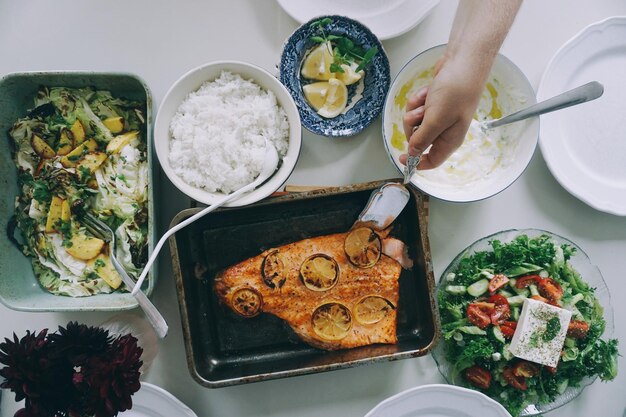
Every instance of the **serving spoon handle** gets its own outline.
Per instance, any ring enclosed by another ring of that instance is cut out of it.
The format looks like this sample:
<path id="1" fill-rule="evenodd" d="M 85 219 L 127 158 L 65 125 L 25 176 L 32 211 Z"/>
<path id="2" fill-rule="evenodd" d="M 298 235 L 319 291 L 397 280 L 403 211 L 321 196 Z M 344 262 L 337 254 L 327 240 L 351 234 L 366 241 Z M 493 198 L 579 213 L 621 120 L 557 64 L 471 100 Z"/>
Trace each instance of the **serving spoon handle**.
<path id="1" fill-rule="evenodd" d="M 597 81 L 593 81 L 565 92 L 549 99 L 533 105 L 507 116 L 494 120 L 481 123 L 481 129 L 485 131 L 496 127 L 515 122 L 568 107 L 590 101 L 602 96 L 604 89 L 603 85 Z"/>

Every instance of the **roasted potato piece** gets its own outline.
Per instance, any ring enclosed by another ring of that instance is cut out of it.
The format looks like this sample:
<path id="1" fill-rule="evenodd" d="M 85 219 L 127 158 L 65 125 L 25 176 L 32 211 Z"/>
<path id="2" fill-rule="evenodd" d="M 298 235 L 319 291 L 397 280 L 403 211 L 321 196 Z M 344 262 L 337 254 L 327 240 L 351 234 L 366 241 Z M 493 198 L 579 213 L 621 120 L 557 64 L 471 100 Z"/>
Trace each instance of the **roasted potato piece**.
<path id="1" fill-rule="evenodd" d="M 92 189 L 95 190 L 99 189 L 99 186 L 97 181 L 95 178 L 91 178 L 87 183 L 87 186 Z"/>
<path id="2" fill-rule="evenodd" d="M 94 139 L 90 139 L 79 145 L 73 150 L 68 154 L 62 157 L 60 161 L 64 168 L 71 168 L 76 166 L 78 162 L 82 157 L 83 153 L 96 150 L 98 146 L 96 141 Z"/>
<path id="3" fill-rule="evenodd" d="M 78 173 L 80 180 L 85 179 L 86 173 L 93 174 L 97 170 L 108 157 L 106 153 L 97 151 L 85 154 L 76 165 L 76 172 Z"/>
<path id="4" fill-rule="evenodd" d="M 81 122 L 77 119 L 74 123 L 70 129 L 73 135 L 74 142 L 74 146 L 77 146 L 84 142 L 86 136 L 84 128 Z"/>
<path id="5" fill-rule="evenodd" d="M 139 135 L 137 131 L 132 131 L 115 137 L 107 144 L 106 151 L 108 154 L 112 154 L 120 152 L 122 148 L 128 144 Z"/>
<path id="6" fill-rule="evenodd" d="M 60 135 L 56 154 L 60 156 L 66 155 L 71 152 L 74 147 L 73 140 L 73 136 L 70 130 L 66 129 L 62 129 L 60 132 Z"/>
<path id="7" fill-rule="evenodd" d="M 71 219 L 71 209 L 68 201 L 63 199 L 61 207 L 61 220 L 65 222 L 69 222 Z"/>
<path id="8" fill-rule="evenodd" d="M 62 207 L 65 200 L 57 196 L 53 196 L 49 207 L 45 229 L 45 233 L 53 233 L 58 232 L 58 226 L 59 222 L 62 218 Z"/>
<path id="9" fill-rule="evenodd" d="M 38 177 L 41 173 L 43 169 L 46 164 L 46 159 L 44 158 L 40 158 L 34 172 L 34 177 Z"/>
<path id="10" fill-rule="evenodd" d="M 104 120 L 103 121 L 104 126 L 106 127 L 114 134 L 120 133 L 124 128 L 124 121 L 123 117 L 112 117 Z"/>
<path id="11" fill-rule="evenodd" d="M 47 159 L 53 158 L 57 154 L 54 150 L 47 142 L 34 133 L 31 137 L 31 145 L 34 151 L 40 156 Z"/>
<path id="12" fill-rule="evenodd" d="M 101 251 L 105 243 L 103 240 L 78 232 L 73 235 L 70 240 L 71 244 L 69 247 L 65 248 L 66 252 L 75 258 L 83 260 L 89 260 L 95 258 Z"/>
<path id="13" fill-rule="evenodd" d="M 121 285 L 122 279 L 110 260 L 110 256 L 106 254 L 101 253 L 89 261 L 87 265 L 94 272 L 108 284 L 111 288 L 116 289 Z"/>

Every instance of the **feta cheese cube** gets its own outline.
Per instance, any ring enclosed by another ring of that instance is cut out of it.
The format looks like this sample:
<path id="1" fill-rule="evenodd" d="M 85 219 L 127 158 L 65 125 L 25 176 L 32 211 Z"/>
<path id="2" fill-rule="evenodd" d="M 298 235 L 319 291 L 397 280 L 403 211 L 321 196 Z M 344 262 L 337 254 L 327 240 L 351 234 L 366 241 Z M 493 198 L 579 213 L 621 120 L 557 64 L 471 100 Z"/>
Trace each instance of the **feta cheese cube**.
<path id="1" fill-rule="evenodd" d="M 572 313 L 567 310 L 547 304 L 541 301 L 530 299 L 525 299 L 515 332 L 509 348 L 512 354 L 519 358 L 548 366 L 555 367 L 558 363 Z"/>

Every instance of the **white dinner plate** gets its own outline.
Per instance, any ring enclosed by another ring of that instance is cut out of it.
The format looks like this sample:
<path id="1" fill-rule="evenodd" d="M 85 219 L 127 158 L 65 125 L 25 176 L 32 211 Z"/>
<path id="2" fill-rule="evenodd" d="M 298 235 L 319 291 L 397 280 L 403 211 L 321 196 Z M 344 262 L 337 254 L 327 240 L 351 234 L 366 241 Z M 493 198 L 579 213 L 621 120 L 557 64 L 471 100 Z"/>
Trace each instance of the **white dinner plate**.
<path id="1" fill-rule="evenodd" d="M 598 210 L 626 217 L 626 16 L 609 18 L 588 26 L 559 49 L 548 65 L 541 80 L 537 99 L 540 101 L 590 81 L 598 81 L 604 85 L 604 95 L 597 100 L 541 116 L 540 147 L 549 169 L 560 184 L 573 195 Z"/>
<path id="2" fill-rule="evenodd" d="M 280 6 L 293 18 L 300 23 L 304 23 L 317 16 L 326 15 L 340 15 L 349 17 L 362 23 L 366 26 L 381 40 L 392 38 L 405 33 L 421 22 L 432 10 L 438 4 L 439 0 L 314 0 L 277 0 Z"/>
<path id="3" fill-rule="evenodd" d="M 477 416 L 484 417 L 511 417 L 504 407 L 480 392 L 456 386 L 441 384 L 434 384 L 415 387 L 402 392 L 383 401 L 370 411 L 365 417 L 473 417 Z"/>
<path id="4" fill-rule="evenodd" d="M 171 394 L 165 390 L 157 386 L 148 383 L 142 382 L 141 389 L 132 396 L 133 405 L 132 409 L 118 414 L 121 417 L 198 417 L 193 411 Z"/>

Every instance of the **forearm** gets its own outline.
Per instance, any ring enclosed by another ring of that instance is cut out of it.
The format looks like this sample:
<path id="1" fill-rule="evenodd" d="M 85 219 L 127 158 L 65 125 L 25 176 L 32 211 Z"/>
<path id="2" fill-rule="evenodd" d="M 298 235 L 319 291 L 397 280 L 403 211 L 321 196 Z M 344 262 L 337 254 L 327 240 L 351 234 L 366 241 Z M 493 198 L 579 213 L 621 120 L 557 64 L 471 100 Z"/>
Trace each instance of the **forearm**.
<path id="1" fill-rule="evenodd" d="M 474 81 L 482 86 L 488 75 L 492 64 L 514 20 L 522 0 L 460 0 L 446 50 L 446 60 L 457 61 L 466 67 L 468 74 Z"/>

